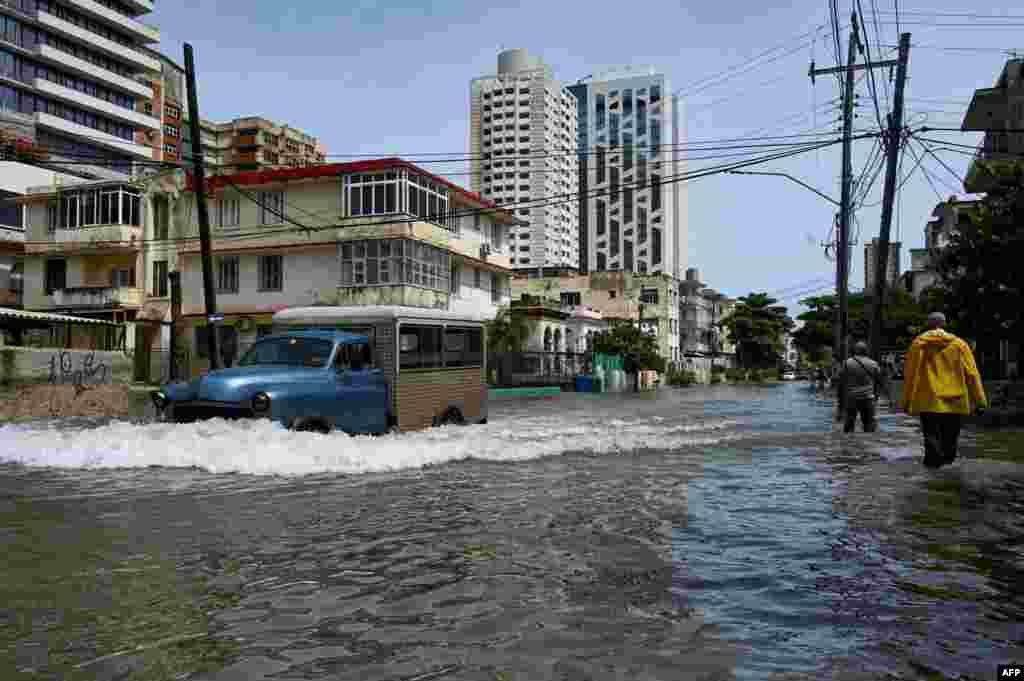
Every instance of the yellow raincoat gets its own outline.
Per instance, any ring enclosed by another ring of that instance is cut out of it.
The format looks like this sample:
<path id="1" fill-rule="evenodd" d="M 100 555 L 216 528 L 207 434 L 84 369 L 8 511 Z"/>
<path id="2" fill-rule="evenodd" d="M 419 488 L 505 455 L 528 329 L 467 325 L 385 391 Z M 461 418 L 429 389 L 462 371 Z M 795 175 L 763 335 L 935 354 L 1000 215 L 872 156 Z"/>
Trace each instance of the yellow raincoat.
<path id="1" fill-rule="evenodd" d="M 902 409 L 909 414 L 929 413 L 970 414 L 979 406 L 987 406 L 987 400 L 972 351 L 965 341 L 941 329 L 934 329 L 919 335 L 913 342 L 905 361 L 903 394 L 901 402 Z"/>

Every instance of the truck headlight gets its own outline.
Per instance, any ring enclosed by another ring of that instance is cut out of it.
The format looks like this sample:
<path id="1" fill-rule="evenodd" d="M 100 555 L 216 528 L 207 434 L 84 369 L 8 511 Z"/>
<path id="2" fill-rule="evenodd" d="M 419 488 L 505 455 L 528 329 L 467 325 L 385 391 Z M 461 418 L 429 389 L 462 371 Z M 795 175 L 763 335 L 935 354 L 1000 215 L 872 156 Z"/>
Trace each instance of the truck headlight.
<path id="1" fill-rule="evenodd" d="M 260 392 L 255 395 L 252 400 L 252 407 L 254 412 L 262 414 L 269 411 L 271 401 L 269 396 L 265 393 Z"/>
<path id="2" fill-rule="evenodd" d="M 169 400 L 167 396 L 161 391 L 155 391 L 151 394 L 151 398 L 155 406 L 158 410 L 162 410 L 169 404 Z"/>

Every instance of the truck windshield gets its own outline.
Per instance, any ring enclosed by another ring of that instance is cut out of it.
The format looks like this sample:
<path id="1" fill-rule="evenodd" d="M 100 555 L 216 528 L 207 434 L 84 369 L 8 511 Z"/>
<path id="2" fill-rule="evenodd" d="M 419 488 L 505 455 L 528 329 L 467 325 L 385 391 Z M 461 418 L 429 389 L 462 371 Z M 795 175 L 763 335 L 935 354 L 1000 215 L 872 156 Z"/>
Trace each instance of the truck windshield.
<path id="1" fill-rule="evenodd" d="M 238 366 L 277 365 L 299 366 L 321 368 L 325 366 L 330 356 L 333 345 L 331 341 L 319 339 L 289 337 L 260 340 L 250 348 L 239 362 Z"/>

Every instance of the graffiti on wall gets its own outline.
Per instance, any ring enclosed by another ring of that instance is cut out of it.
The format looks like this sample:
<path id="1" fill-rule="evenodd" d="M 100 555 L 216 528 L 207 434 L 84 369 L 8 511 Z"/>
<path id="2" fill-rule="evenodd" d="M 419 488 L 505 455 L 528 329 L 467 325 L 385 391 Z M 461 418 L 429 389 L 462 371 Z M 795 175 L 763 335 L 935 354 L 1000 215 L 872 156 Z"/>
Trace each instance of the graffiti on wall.
<path id="1" fill-rule="evenodd" d="M 53 385 L 74 385 L 77 394 L 99 385 L 107 383 L 111 380 L 111 373 L 109 367 L 101 361 L 97 361 L 95 351 L 82 356 L 79 366 L 75 368 L 74 357 L 68 352 L 63 350 L 51 357 L 50 362 L 49 382 Z"/>

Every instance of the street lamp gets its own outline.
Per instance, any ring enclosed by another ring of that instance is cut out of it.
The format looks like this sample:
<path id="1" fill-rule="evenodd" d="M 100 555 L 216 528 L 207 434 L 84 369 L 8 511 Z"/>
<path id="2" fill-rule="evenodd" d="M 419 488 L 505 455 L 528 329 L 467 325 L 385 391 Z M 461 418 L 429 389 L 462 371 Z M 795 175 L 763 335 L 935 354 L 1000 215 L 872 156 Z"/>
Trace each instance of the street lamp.
<path id="1" fill-rule="evenodd" d="M 804 182 L 788 174 L 779 172 L 742 171 L 740 170 L 728 170 L 727 174 L 754 175 L 779 176 L 790 180 L 806 188 L 825 199 L 836 206 L 842 206 L 839 202 Z"/>

